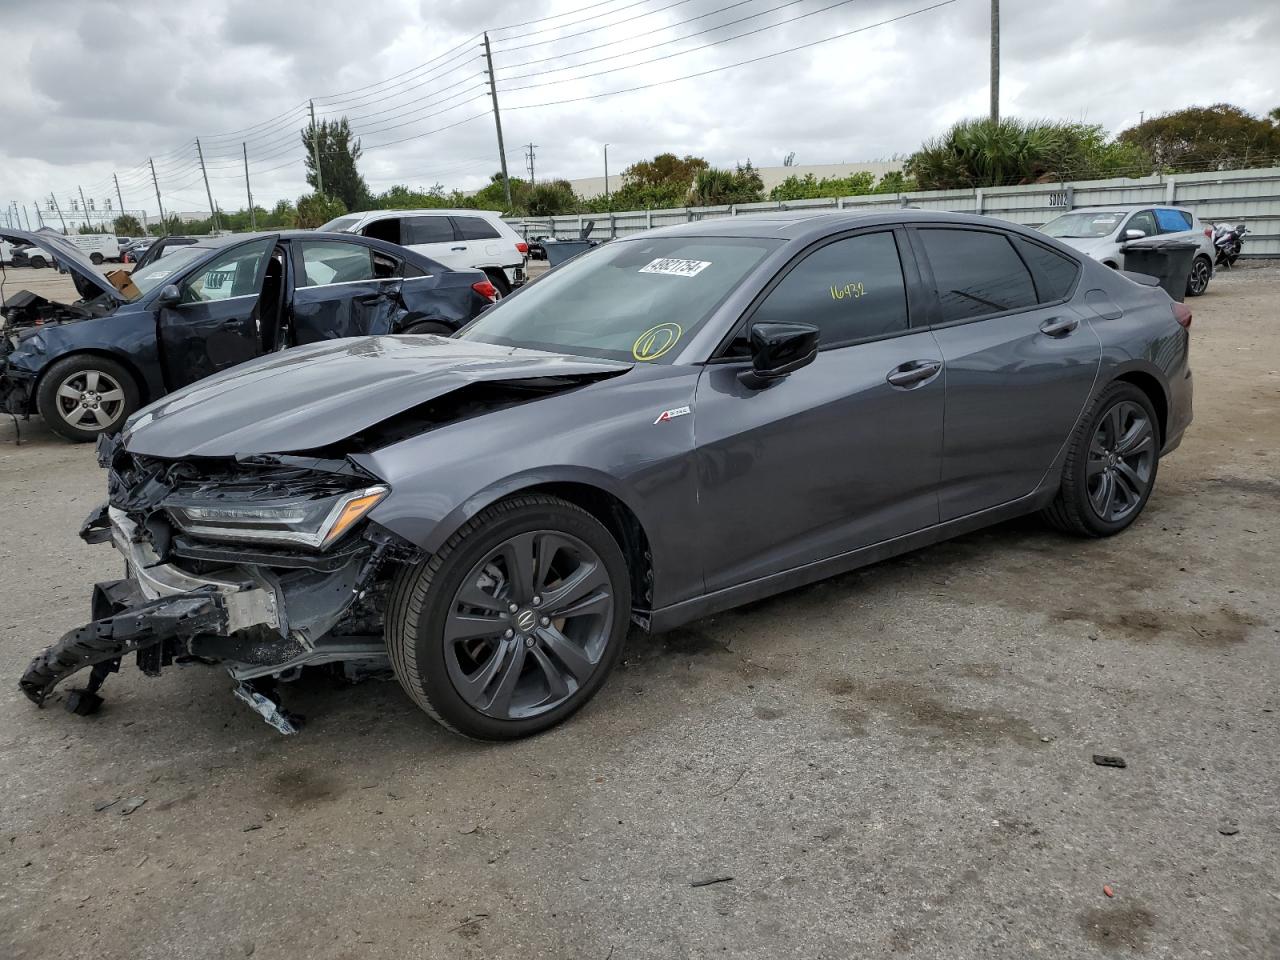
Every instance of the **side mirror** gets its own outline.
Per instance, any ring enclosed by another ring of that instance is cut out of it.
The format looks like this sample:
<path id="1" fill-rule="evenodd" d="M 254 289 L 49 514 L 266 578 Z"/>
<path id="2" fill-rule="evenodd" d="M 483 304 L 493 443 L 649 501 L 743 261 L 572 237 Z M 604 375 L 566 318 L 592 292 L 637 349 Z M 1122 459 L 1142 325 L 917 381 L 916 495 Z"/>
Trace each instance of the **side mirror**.
<path id="1" fill-rule="evenodd" d="M 820 330 L 813 325 L 798 323 L 759 323 L 752 326 L 749 333 L 752 368 L 739 374 L 740 382 L 752 389 L 761 389 L 784 378 L 792 372 L 814 361 L 817 355 L 820 337 Z"/>
<path id="2" fill-rule="evenodd" d="M 176 304 L 181 300 L 181 293 L 176 284 L 166 284 L 161 290 L 157 303 L 163 306 L 168 306 Z"/>
<path id="3" fill-rule="evenodd" d="M 1146 232 L 1140 229 L 1132 228 L 1125 230 L 1123 240 L 1136 240 L 1144 238 L 1147 236 Z"/>

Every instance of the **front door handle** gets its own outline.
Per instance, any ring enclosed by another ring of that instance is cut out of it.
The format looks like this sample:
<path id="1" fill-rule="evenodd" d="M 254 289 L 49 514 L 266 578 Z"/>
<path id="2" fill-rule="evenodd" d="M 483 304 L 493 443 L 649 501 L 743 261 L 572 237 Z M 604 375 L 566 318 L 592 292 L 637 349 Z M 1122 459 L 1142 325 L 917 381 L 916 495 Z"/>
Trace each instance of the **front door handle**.
<path id="1" fill-rule="evenodd" d="M 887 382 L 894 386 L 901 387 L 913 387 L 924 383 L 934 378 L 942 368 L 942 362 L 935 360 L 915 360 L 900 365 L 889 372 L 886 377 Z"/>
<path id="2" fill-rule="evenodd" d="M 1042 333 L 1052 337 L 1059 337 L 1067 335 L 1077 329 L 1079 325 L 1079 319 L 1074 317 L 1061 317 L 1048 319 L 1039 328 Z"/>
<path id="3" fill-rule="evenodd" d="M 450 250 L 455 252 L 460 251 L 464 251 L 468 248 L 464 245 L 462 246 L 455 246 L 450 248 Z"/>

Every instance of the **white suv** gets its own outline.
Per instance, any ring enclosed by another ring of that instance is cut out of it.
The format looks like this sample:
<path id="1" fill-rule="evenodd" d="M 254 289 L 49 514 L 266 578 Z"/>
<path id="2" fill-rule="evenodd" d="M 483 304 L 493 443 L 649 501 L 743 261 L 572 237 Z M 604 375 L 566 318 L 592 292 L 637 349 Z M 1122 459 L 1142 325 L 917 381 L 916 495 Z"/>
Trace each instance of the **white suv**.
<path id="1" fill-rule="evenodd" d="M 529 246 L 496 212 L 479 210 L 419 209 L 415 210 L 380 210 L 350 213 L 324 224 L 319 231 L 353 233 L 402 245 L 452 269 L 479 269 L 486 273 L 500 295 L 506 295 L 525 282 L 525 259 Z"/>

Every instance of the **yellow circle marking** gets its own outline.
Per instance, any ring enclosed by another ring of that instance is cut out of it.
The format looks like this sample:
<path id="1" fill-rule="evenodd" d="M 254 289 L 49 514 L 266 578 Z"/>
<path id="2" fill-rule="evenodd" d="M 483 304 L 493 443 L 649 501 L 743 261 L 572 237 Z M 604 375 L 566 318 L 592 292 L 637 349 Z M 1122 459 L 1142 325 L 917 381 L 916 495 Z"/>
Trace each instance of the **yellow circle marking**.
<path id="1" fill-rule="evenodd" d="M 682 336 L 682 328 L 677 323 L 667 322 L 655 326 L 643 332 L 633 344 L 633 357 L 639 361 L 650 361 L 658 359 L 672 348 Z"/>

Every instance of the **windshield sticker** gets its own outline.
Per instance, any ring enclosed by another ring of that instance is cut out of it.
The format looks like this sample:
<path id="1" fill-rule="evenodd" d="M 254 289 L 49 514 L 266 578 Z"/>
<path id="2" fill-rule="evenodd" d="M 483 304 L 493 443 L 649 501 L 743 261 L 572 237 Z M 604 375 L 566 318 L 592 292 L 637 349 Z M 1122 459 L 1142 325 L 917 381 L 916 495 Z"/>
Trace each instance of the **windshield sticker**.
<path id="1" fill-rule="evenodd" d="M 638 271 L 640 273 L 658 274 L 674 276 L 689 277 L 695 276 L 712 263 L 705 261 L 670 258 L 659 258 L 653 260 Z"/>
<path id="2" fill-rule="evenodd" d="M 860 281 L 848 283 L 842 287 L 832 286 L 830 288 L 831 297 L 836 300 L 840 300 L 850 297 L 856 299 L 861 298 L 865 293 L 864 283 Z"/>
<path id="3" fill-rule="evenodd" d="M 650 361 L 658 359 L 672 348 L 682 335 L 682 329 L 677 323 L 667 322 L 655 326 L 643 332 L 633 344 L 632 355 L 637 361 Z"/>

